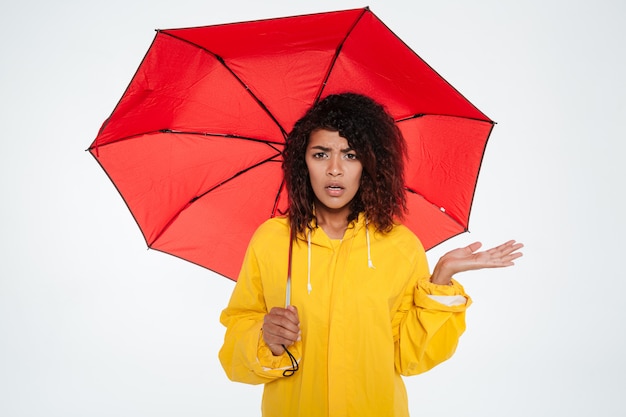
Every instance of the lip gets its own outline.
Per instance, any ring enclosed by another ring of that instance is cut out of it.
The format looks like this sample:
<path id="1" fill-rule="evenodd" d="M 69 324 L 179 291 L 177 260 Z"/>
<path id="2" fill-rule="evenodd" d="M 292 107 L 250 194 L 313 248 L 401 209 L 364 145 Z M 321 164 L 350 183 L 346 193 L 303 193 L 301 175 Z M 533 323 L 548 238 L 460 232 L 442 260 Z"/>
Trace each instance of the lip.
<path id="1" fill-rule="evenodd" d="M 336 197 L 342 195 L 345 190 L 344 187 L 339 184 L 335 183 L 331 183 L 325 187 L 326 192 L 331 196 Z"/>

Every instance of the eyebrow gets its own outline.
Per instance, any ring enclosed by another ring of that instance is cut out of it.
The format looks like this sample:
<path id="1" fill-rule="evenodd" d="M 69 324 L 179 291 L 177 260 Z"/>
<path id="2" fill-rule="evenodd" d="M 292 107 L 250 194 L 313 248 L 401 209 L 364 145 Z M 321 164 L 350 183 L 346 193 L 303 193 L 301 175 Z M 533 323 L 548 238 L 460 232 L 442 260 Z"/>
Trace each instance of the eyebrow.
<path id="1" fill-rule="evenodd" d="M 319 145 L 315 145 L 317 146 L 312 146 L 311 149 L 322 150 L 320 151 L 329 152 L 333 149 Z M 350 147 L 342 149 L 341 150 L 342 153 L 347 153 L 353 151 L 354 151 L 354 149 Z"/>

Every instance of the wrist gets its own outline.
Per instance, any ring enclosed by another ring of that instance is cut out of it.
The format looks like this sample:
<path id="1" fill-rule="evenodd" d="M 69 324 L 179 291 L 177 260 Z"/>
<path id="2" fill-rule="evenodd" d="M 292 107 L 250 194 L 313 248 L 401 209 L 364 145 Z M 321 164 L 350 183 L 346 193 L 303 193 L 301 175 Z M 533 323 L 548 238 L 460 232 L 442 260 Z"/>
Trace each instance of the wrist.
<path id="1" fill-rule="evenodd" d="M 433 279 L 431 276 L 430 282 L 436 285 L 450 286 L 454 285 L 453 284 L 451 277 L 448 281 L 444 280 Z"/>
<path id="2" fill-rule="evenodd" d="M 432 274 L 430 278 L 430 282 L 437 285 L 452 285 L 452 273 L 448 271 L 444 264 L 440 261 L 435 267 Z"/>

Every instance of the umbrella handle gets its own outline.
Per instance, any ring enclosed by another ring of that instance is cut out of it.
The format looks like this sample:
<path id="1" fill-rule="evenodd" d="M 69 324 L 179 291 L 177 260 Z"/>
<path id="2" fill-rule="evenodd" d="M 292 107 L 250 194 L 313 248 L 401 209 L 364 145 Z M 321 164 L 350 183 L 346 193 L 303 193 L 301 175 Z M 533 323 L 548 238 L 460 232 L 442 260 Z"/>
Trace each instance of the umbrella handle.
<path id="1" fill-rule="evenodd" d="M 290 305 L 291 293 L 291 279 L 288 275 L 286 287 L 286 290 L 285 307 L 287 307 Z"/>
<path id="2" fill-rule="evenodd" d="M 290 234 L 289 250 L 288 257 L 287 283 L 286 284 L 285 308 L 291 304 L 291 282 L 292 252 L 294 236 L 293 230 Z"/>
<path id="3" fill-rule="evenodd" d="M 288 307 L 291 303 L 291 276 L 292 256 L 293 242 L 295 235 L 292 230 L 290 234 L 289 250 L 288 257 L 288 266 L 287 275 L 286 292 L 285 307 Z M 292 376 L 299 368 L 299 365 L 297 360 L 285 345 L 281 345 L 290 359 L 292 364 L 292 368 L 288 369 L 283 372 L 283 376 L 288 377 Z"/>

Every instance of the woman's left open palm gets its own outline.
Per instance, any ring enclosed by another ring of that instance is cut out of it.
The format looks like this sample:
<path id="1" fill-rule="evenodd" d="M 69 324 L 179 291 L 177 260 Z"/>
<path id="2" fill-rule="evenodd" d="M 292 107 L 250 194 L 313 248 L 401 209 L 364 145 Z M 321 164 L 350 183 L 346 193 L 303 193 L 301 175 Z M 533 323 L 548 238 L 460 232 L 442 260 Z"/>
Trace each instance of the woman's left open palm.
<path id="1" fill-rule="evenodd" d="M 453 275 L 461 272 L 486 268 L 495 268 L 506 267 L 514 265 L 514 260 L 524 255 L 519 251 L 524 245 L 513 240 L 510 240 L 500 245 L 484 251 L 477 252 L 482 245 L 480 242 L 475 242 L 465 247 L 452 250 L 443 255 L 435 267 L 431 280 L 433 283 L 445 285 L 449 283 Z"/>

